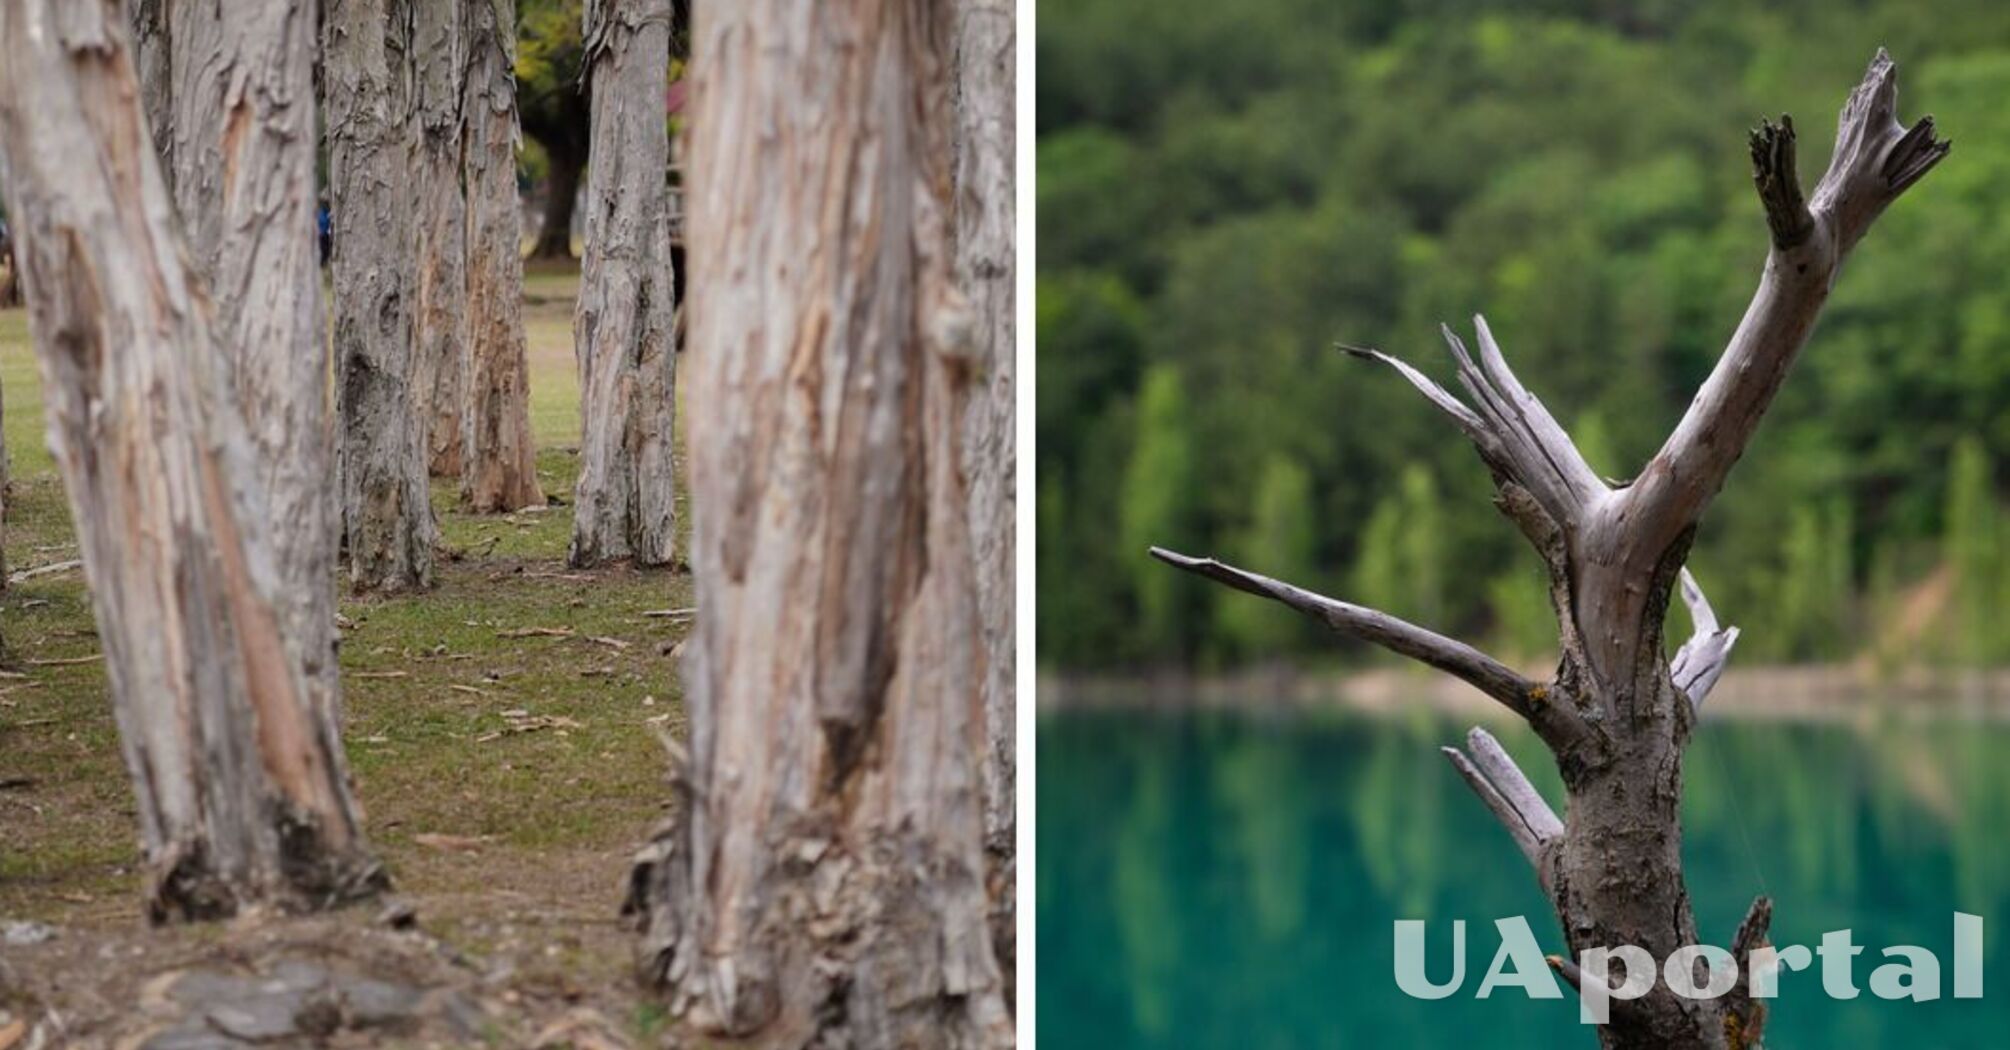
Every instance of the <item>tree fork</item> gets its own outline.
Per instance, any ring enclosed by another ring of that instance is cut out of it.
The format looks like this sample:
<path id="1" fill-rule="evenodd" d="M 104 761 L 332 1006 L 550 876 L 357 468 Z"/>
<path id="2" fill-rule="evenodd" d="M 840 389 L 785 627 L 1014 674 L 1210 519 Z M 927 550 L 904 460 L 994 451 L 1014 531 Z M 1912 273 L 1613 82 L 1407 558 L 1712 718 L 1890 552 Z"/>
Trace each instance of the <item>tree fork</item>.
<path id="1" fill-rule="evenodd" d="M 1896 67 L 1881 48 L 1841 111 L 1832 162 L 1811 196 L 1800 192 L 1792 119 L 1764 122 L 1751 135 L 1755 187 L 1766 216 L 1771 251 L 1758 290 L 1718 364 L 1660 450 L 1631 485 L 1615 488 L 1598 479 L 1561 426 L 1513 374 L 1483 318 L 1475 318 L 1480 355 L 1445 328 L 1464 401 L 1404 362 L 1369 348 L 1342 348 L 1393 368 L 1466 434 L 1495 480 L 1498 504 L 1541 554 L 1550 572 L 1561 654 L 1554 679 L 1535 685 L 1478 650 L 1389 616 L 1213 561 L 1154 549 L 1151 554 L 1177 567 L 1295 608 L 1339 633 L 1372 642 L 1460 677 L 1526 720 L 1553 754 L 1564 781 L 1568 803 L 1561 823 L 1493 739 L 1479 729 L 1446 755 L 1535 867 L 1572 951 L 1634 943 L 1660 958 L 1698 940 L 1680 856 L 1681 760 L 1702 703 L 1721 673 L 1739 633 L 1723 626 L 1684 564 L 1697 524 L 1745 448 L 1804 343 L 1845 259 L 1879 214 L 1948 154 L 1930 116 L 1904 128 L 1896 119 Z M 1625 1004 L 1597 1034 L 1607 1050 L 1674 1047 L 1738 1050 L 1757 1045 L 1767 1009 L 1744 981 L 1717 1001 L 1679 998 L 1659 982 L 1647 996 Z M 1660 656 L 1667 605 L 1678 584 L 1696 629 L 1670 662 Z M 1734 938 L 1733 955 L 1743 962 L 1763 943 L 1773 904 L 1761 897 Z M 1574 986 L 1582 980 L 1574 966 L 1559 959 L 1554 965 Z"/>

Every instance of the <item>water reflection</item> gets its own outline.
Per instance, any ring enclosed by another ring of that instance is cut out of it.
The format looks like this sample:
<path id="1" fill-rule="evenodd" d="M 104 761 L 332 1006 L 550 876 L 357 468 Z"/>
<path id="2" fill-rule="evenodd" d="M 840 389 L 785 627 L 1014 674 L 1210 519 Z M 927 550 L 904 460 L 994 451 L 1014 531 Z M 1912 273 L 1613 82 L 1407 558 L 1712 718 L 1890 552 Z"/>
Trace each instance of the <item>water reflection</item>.
<path id="1" fill-rule="evenodd" d="M 1230 1047 L 1243 1050 L 1373 1046 L 1543 1048 L 1596 1045 L 1575 1022 L 1575 1000 L 1532 1001 L 1513 991 L 1484 1002 L 1472 997 L 1498 943 L 1491 920 L 1524 913 L 1549 951 L 1560 946 L 1549 911 L 1519 853 L 1436 753 L 1464 728 L 1423 713 L 1383 719 L 1341 714 L 1271 717 L 1124 711 L 1051 715 L 1040 722 L 1037 899 L 1040 1045 L 1054 1048 Z M 1970 724 L 1829 726 L 1708 723 L 1689 754 L 1685 852 L 1703 938 L 1724 944 L 1754 894 L 1765 888 L 1776 896 L 1775 943 L 1814 943 L 1823 931 L 1849 927 L 1867 949 L 1857 962 L 1859 988 L 1887 944 L 1921 944 L 1951 967 L 1951 912 L 1984 915 L 1988 998 L 1914 1004 L 1825 998 L 1816 972 L 1786 975 L 1767 1044 L 1774 1049 L 1909 1046 L 1928 1048 L 2002 1047 L 2010 1027 L 2010 929 L 1999 924 L 2010 912 L 2010 729 Z M 1468 920 L 1467 981 L 1460 995 L 1433 1003 L 1400 994 L 1390 974 L 1392 919 L 1432 919 L 1432 977 L 1447 977 L 1450 919 Z M 1554 773 L 1532 735 L 1502 732 L 1502 741 L 1552 798 L 1561 797 Z"/>

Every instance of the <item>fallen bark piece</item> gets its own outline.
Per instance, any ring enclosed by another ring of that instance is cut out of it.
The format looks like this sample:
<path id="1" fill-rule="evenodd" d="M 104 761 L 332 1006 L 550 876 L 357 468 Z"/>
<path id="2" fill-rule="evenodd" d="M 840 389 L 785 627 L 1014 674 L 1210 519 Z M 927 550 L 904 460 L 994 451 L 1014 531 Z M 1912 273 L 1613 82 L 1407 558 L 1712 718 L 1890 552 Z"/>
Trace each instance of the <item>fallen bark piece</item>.
<path id="1" fill-rule="evenodd" d="M 576 632 L 569 628 L 535 627 L 521 628 L 497 631 L 497 637 L 506 638 L 547 637 L 573 637 Z"/>

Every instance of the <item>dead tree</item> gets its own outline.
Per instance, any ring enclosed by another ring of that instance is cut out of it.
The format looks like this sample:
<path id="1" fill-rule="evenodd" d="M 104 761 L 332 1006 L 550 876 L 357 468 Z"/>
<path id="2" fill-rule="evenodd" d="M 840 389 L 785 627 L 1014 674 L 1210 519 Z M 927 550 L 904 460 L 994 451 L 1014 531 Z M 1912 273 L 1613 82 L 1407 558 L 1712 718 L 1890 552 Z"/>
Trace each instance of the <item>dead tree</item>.
<path id="1" fill-rule="evenodd" d="M 1014 696 L 1015 506 L 1014 364 L 1015 344 L 1015 82 L 1016 28 L 1010 0 L 958 0 L 955 9 L 955 222 L 957 278 L 975 313 L 975 367 L 963 435 L 984 660 L 986 841 L 994 906 L 993 936 L 1008 975 L 1013 969 L 1016 741 Z"/>
<path id="2" fill-rule="evenodd" d="M 335 306 L 334 341 L 341 429 L 340 464 L 344 533 L 353 588 L 395 591 L 431 586 L 436 528 L 430 505 L 424 428 L 415 413 L 411 388 L 414 222 L 410 137 L 410 0 L 328 0 L 322 29 L 329 171 L 335 234 L 331 265 Z"/>
<path id="3" fill-rule="evenodd" d="M 955 287 L 950 224 L 949 8 L 932 0 L 754 1 L 695 5 L 696 110 L 691 123 L 692 399 L 700 417 L 688 430 L 699 620 L 685 660 L 691 753 L 678 764 L 679 818 L 637 862 L 631 903 L 641 914 L 644 979 L 665 989 L 686 1026 L 745 1046 L 1004 1047 L 1013 1039 L 987 923 L 980 758 L 984 734 L 976 591 L 960 450 L 962 414 L 972 372 L 969 311 Z"/>
<path id="4" fill-rule="evenodd" d="M 462 172 L 462 106 L 466 69 L 465 10 L 459 0 L 431 0 L 416 4 L 413 13 L 413 129 L 417 205 L 414 216 L 416 288 L 412 398 L 425 439 L 429 475 L 459 479 L 462 469 L 461 443 L 465 398 L 463 384 L 468 337 L 466 203 Z"/>
<path id="5" fill-rule="evenodd" d="M 528 414 L 528 371 L 522 313 L 521 209 L 516 189 L 516 150 L 519 139 L 514 76 L 515 36 L 514 0 L 461 0 L 467 59 L 462 102 L 463 174 L 466 196 L 467 347 L 464 373 L 461 496 L 466 508 L 478 513 L 516 510 L 546 504 L 538 480 Z"/>
<path id="6" fill-rule="evenodd" d="M 1907 129 L 1895 119 L 1896 69 L 1882 48 L 1842 110 L 1832 160 L 1810 198 L 1802 196 L 1792 121 L 1764 122 L 1750 135 L 1755 181 L 1771 234 L 1771 248 L 1757 292 L 1721 359 L 1671 435 L 1632 484 L 1616 488 L 1599 479 L 1549 412 L 1513 375 L 1484 320 L 1476 318 L 1479 358 L 1447 327 L 1464 401 L 1409 366 L 1374 350 L 1352 351 L 1394 368 L 1465 433 L 1494 477 L 1497 505 L 1545 559 L 1560 633 L 1561 658 L 1552 681 L 1534 682 L 1471 647 L 1413 624 L 1214 561 L 1154 549 L 1160 559 L 1229 586 L 1284 603 L 1344 635 L 1372 642 L 1461 678 L 1528 722 L 1553 754 L 1568 797 L 1560 820 L 1493 738 L 1475 728 L 1464 751 L 1445 749 L 1454 766 L 1508 830 L 1550 897 L 1572 952 L 1636 944 L 1660 959 L 1699 940 L 1680 862 L 1682 757 L 1701 705 L 1734 643 L 1682 567 L 1700 518 L 1742 453 L 1801 348 L 1848 255 L 1881 212 L 1948 153 L 1928 116 Z M 1719 1000 L 1681 998 L 1659 982 L 1647 997 L 1622 1004 L 1599 1034 L 1606 1048 L 1740 1048 L 1757 1044 L 1765 1008 L 1741 987 Z M 1698 630 L 1670 664 L 1662 654 L 1666 605 L 1679 577 Z M 1761 898 L 1732 944 L 1740 966 L 1763 941 L 1771 903 Z"/>
<path id="7" fill-rule="evenodd" d="M 289 654 L 274 587 L 272 523 L 257 493 L 256 447 L 229 391 L 209 296 L 190 265 L 145 119 L 120 0 L 10 0 L 0 4 L 0 158 L 17 232 L 45 396 L 49 437 L 78 530 L 128 768 L 134 778 L 154 919 L 228 916 L 251 902 L 308 908 L 368 893 L 383 877 L 363 847 L 358 813 L 341 771 L 340 745 L 331 711 L 311 703 L 314 686 Z"/>
<path id="8" fill-rule="evenodd" d="M 671 0 L 588 0 L 584 13 L 585 65 L 592 95 L 593 164 L 588 173 L 585 247 L 574 331 L 580 381 L 582 436 L 569 561 L 578 567 L 626 557 L 641 565 L 668 565 L 675 553 L 673 438 L 675 415 L 674 279 L 669 219 L 669 145 L 662 103 L 670 56 Z"/>

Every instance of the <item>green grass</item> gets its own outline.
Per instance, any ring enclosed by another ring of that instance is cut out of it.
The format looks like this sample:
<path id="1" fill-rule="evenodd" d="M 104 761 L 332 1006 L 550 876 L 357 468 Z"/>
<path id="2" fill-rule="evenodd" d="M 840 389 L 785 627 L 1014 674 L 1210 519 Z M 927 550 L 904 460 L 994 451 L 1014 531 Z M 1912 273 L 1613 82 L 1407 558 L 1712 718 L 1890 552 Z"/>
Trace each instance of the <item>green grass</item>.
<path id="1" fill-rule="evenodd" d="M 563 564 L 570 531 L 569 506 L 487 518 L 459 512 L 451 482 L 434 489 L 445 551 L 436 590 L 418 597 L 342 599 L 342 612 L 355 626 L 343 631 L 345 739 L 371 836 L 404 892 L 421 899 L 422 911 L 447 923 L 478 923 L 502 909 L 528 907 L 604 918 L 613 910 L 628 855 L 658 817 L 666 798 L 661 751 L 648 722 L 681 729 L 680 689 L 667 648 L 687 627 L 643 612 L 693 604 L 688 575 L 616 567 L 577 574 Z M 131 920 L 141 892 L 131 789 L 121 760 L 102 663 L 52 666 L 33 662 L 87 656 L 98 651 L 88 594 L 75 572 L 22 582 L 0 595 L 0 634 L 26 677 L 0 679 L 0 783 L 0 865 L 0 915 L 77 923 Z M 62 489 L 43 443 L 39 386 L 23 311 L 0 311 L 0 378 L 14 479 L 4 547 L 9 568 L 19 569 L 77 557 Z M 526 282 L 533 427 L 544 489 L 569 503 L 576 467 L 578 412 L 570 329 L 575 274 L 538 270 Z M 483 837 L 472 851 L 443 850 L 420 841 L 428 834 Z M 522 628 L 567 629 L 571 637 L 505 637 Z M 558 726 L 512 733 L 528 719 L 565 719 Z"/>

